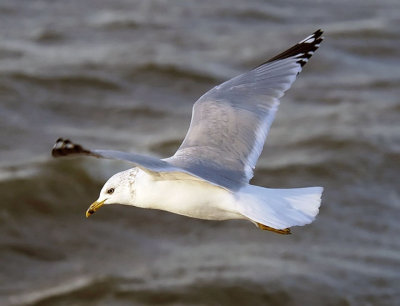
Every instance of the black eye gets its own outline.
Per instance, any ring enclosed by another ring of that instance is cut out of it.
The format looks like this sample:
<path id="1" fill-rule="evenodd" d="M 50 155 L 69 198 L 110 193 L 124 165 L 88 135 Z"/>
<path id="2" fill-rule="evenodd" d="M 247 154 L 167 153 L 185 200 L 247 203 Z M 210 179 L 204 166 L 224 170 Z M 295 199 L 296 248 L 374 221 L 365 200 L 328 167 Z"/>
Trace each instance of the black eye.
<path id="1" fill-rule="evenodd" d="M 107 190 L 108 195 L 109 194 L 112 194 L 114 192 L 114 188 L 111 188 Z"/>

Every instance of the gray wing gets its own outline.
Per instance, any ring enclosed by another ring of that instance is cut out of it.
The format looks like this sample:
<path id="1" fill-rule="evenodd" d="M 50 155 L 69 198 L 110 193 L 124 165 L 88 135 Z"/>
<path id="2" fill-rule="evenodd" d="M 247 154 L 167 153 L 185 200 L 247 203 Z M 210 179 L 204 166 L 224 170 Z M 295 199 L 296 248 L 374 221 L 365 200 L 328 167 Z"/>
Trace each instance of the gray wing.
<path id="1" fill-rule="evenodd" d="M 76 144 L 67 139 L 59 138 L 56 142 L 52 150 L 52 156 L 57 157 L 79 155 L 84 155 L 98 158 L 102 158 L 120 160 L 129 162 L 151 175 L 156 179 L 174 179 L 197 180 L 206 180 L 212 184 L 225 189 L 234 183 L 229 179 L 225 180 L 224 179 L 214 180 L 209 180 L 210 177 L 207 173 L 204 177 L 179 167 L 175 166 L 164 160 L 149 156 L 139 154 L 122 152 L 111 150 L 90 150 L 85 148 L 78 144 Z"/>
<path id="2" fill-rule="evenodd" d="M 73 143 L 68 139 L 59 138 L 56 142 L 52 150 L 52 156 L 55 157 L 67 156 L 76 155 L 82 155 L 91 156 L 99 158 L 113 159 L 125 161 L 129 161 L 145 171 L 151 174 L 157 173 L 161 171 L 177 171 L 178 168 L 171 165 L 167 162 L 153 157 L 132 153 L 129 153 L 111 150 L 90 150 L 85 148 L 78 144 Z"/>
<path id="3" fill-rule="evenodd" d="M 279 98 L 288 90 L 307 61 L 318 48 L 322 40 L 322 31 L 318 30 L 291 48 L 269 60 L 256 68 L 215 87 L 202 96 L 193 106 L 192 118 L 189 130 L 183 142 L 175 155 L 165 160 L 170 164 L 178 167 L 202 177 L 207 177 L 210 181 L 232 189 L 236 189 L 249 181 L 253 175 L 253 170 L 260 155 L 269 129 L 279 105 Z"/>

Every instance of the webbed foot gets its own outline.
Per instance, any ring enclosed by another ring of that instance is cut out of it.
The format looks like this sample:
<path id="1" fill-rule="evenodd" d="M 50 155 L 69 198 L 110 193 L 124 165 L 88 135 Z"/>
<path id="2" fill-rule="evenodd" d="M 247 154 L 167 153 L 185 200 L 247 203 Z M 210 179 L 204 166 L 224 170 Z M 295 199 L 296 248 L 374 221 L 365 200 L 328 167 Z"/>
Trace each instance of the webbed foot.
<path id="1" fill-rule="evenodd" d="M 264 225 L 260 223 L 256 222 L 256 225 L 262 230 L 266 230 L 274 232 L 279 234 L 286 235 L 291 234 L 290 228 L 282 229 L 277 229 Z"/>

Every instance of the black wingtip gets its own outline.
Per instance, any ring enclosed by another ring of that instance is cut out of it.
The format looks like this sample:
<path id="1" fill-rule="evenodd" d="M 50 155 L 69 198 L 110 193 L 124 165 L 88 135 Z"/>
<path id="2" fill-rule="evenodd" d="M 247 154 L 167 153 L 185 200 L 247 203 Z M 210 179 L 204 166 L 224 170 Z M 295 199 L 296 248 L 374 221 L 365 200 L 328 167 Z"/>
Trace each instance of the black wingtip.
<path id="1" fill-rule="evenodd" d="M 283 52 L 270 59 L 262 64 L 257 67 L 259 67 L 267 63 L 292 57 L 298 58 L 297 62 L 303 67 L 311 57 L 313 54 L 319 47 L 324 38 L 322 37 L 323 31 L 322 29 L 319 29 L 313 33 L 302 40 L 290 48 Z"/>
<path id="2" fill-rule="evenodd" d="M 79 154 L 92 155 L 92 152 L 83 148 L 81 145 L 73 143 L 68 139 L 58 138 L 51 152 L 52 156 L 56 158 L 57 157 L 65 156 L 70 155 Z"/>
<path id="3" fill-rule="evenodd" d="M 319 29 L 312 34 L 315 35 L 316 38 L 320 37 L 324 32 L 322 29 Z"/>

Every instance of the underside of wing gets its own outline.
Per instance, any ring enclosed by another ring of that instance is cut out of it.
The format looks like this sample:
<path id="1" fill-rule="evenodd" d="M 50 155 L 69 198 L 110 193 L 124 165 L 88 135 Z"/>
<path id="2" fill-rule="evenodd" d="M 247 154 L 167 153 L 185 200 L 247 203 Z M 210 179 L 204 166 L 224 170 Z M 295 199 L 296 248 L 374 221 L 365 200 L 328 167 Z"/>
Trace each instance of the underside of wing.
<path id="1" fill-rule="evenodd" d="M 175 155 L 166 160 L 172 165 L 182 168 L 195 173 L 202 171 L 204 176 L 214 172 L 214 180 L 219 180 L 216 176 L 220 175 L 231 181 L 235 181 L 237 186 L 249 182 L 253 175 L 253 170 L 260 155 L 269 129 L 273 121 L 279 104 L 279 100 L 290 87 L 305 64 L 317 49 L 322 40 L 322 31 L 318 30 L 297 44 L 254 69 L 213 88 L 205 94 L 194 104 L 190 128 L 182 144 Z"/>
<path id="2" fill-rule="evenodd" d="M 229 179 L 220 178 L 216 180 L 212 180 L 212 176 L 208 175 L 202 176 L 202 171 L 196 172 L 191 172 L 179 167 L 170 164 L 168 161 L 149 156 L 132 153 L 123 152 L 111 150 L 90 150 L 67 139 L 59 138 L 54 146 L 52 150 L 52 157 L 58 157 L 80 155 L 96 157 L 97 158 L 101 158 L 118 160 L 130 162 L 156 179 L 163 179 L 173 180 L 177 179 L 182 180 L 200 180 L 205 181 L 219 187 L 226 189 L 232 188 L 233 184 Z"/>

